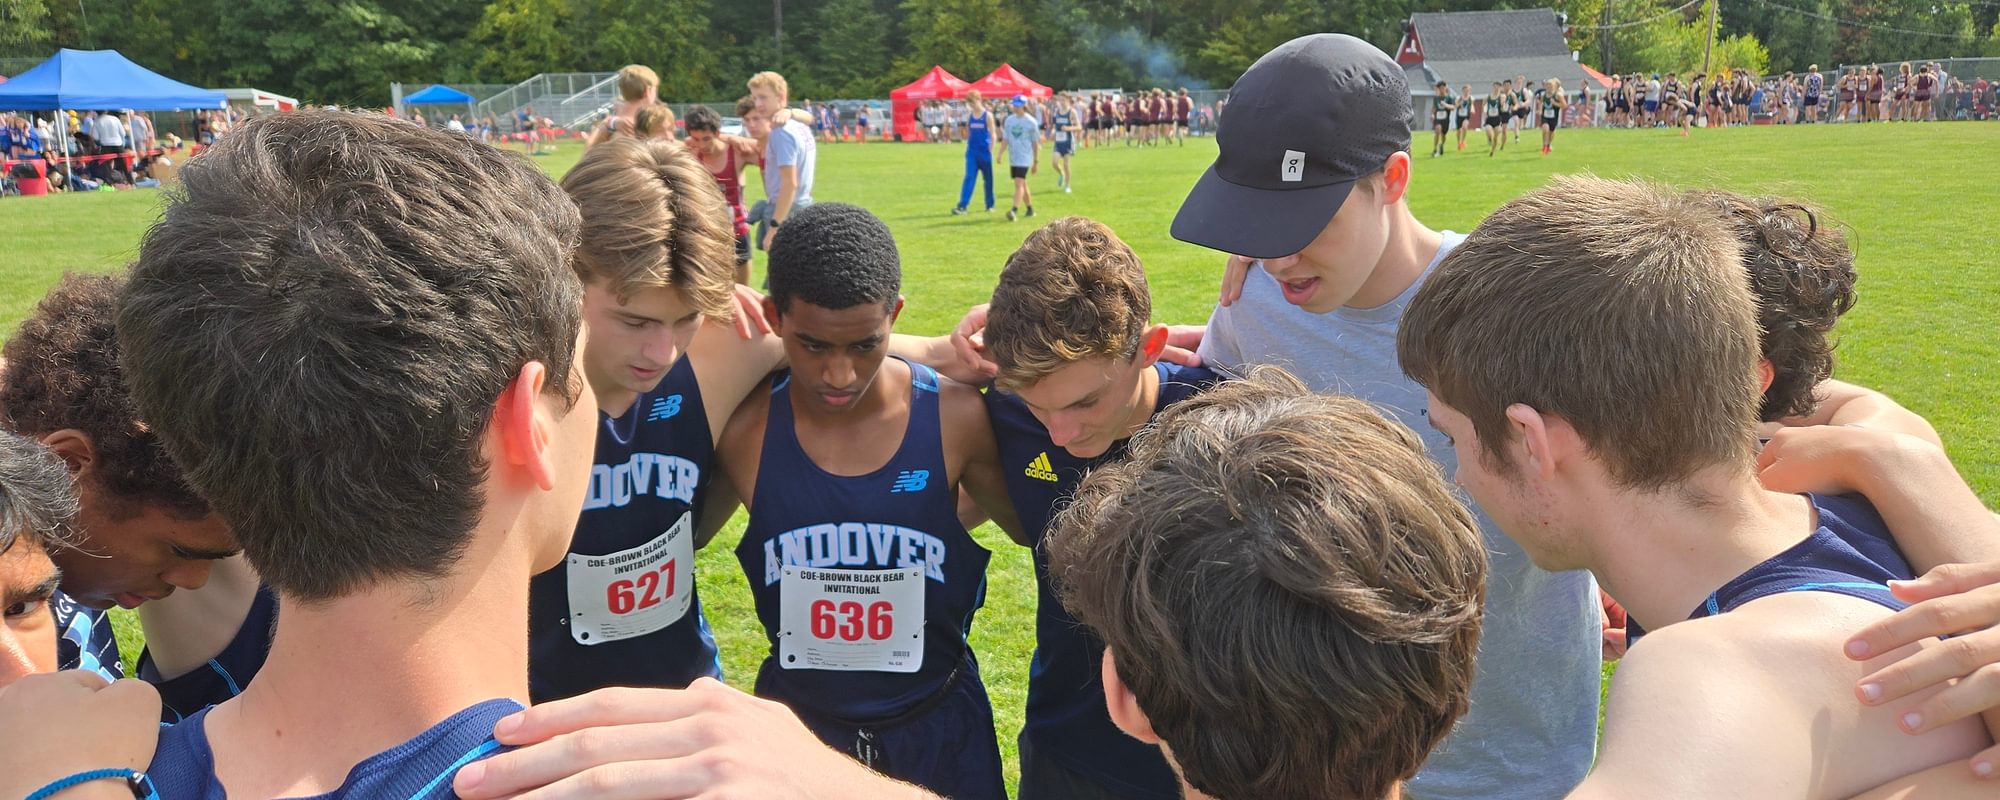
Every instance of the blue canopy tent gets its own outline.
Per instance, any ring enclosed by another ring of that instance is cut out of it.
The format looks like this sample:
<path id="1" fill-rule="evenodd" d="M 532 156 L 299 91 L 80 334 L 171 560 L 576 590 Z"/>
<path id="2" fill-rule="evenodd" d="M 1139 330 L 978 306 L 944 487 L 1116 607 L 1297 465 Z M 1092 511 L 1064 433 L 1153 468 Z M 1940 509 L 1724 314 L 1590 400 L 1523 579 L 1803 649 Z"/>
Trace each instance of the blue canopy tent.
<path id="1" fill-rule="evenodd" d="M 0 85 L 0 110 L 126 109 L 148 111 L 223 108 L 226 100 L 222 92 L 202 89 L 167 78 L 136 64 L 115 51 L 86 51 L 62 49 L 58 54 Z"/>
<path id="2" fill-rule="evenodd" d="M 441 84 L 435 84 L 404 98 L 403 103 L 413 105 L 470 105 L 477 101 L 472 95 Z"/>
<path id="3" fill-rule="evenodd" d="M 224 109 L 227 97 L 221 92 L 206 90 L 166 78 L 133 62 L 114 50 L 86 51 L 63 48 L 52 57 L 0 85 L 0 110 L 51 111 L 61 112 L 67 109 L 161 111 L 188 109 Z M 62 141 L 60 152 L 69 153 L 66 126 L 59 124 L 55 127 Z"/>

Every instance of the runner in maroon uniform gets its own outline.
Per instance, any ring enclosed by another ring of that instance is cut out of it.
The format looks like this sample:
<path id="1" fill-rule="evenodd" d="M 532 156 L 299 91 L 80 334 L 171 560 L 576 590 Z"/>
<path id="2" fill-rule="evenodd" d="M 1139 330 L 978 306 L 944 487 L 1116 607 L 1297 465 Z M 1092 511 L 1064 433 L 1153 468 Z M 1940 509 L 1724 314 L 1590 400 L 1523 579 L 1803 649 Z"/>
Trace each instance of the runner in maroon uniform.
<path id="1" fill-rule="evenodd" d="M 705 105 L 697 105 L 688 110 L 684 123 L 687 137 L 686 144 L 715 178 L 733 214 L 736 240 L 736 281 L 742 285 L 750 282 L 752 248 L 750 242 L 747 215 L 742 198 L 741 170 L 746 165 L 757 162 L 761 149 L 753 139 L 720 133 L 721 121 L 719 114 Z"/>

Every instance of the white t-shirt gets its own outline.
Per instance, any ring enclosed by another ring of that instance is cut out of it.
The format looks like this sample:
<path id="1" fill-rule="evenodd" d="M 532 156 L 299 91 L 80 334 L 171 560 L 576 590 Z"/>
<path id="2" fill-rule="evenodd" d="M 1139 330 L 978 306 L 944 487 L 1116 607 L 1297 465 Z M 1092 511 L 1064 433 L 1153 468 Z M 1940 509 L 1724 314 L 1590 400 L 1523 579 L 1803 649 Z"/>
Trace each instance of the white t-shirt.
<path id="1" fill-rule="evenodd" d="M 1470 710 L 1407 787 L 1405 796 L 1418 800 L 1544 800 L 1565 795 L 1585 776 L 1594 756 L 1601 673 L 1597 591 L 1587 571 L 1552 573 L 1542 570 L 1477 507 L 1472 505 L 1489 552 L 1488 594 Z M 1259 269 L 1248 275 L 1238 302 L 1214 309 L 1199 351 L 1206 364 L 1231 371 L 1262 362 L 1286 367 L 1314 390 L 1339 392 L 1363 399 L 1413 431 L 1447 476 L 1456 470 L 1456 453 L 1447 439 L 1427 422 L 1426 390 L 1402 373 L 1396 354 L 1396 334 L 1401 315 L 1422 284 L 1421 278 L 1394 300 L 1372 309 L 1343 308 L 1317 315 L 1285 301 L 1277 282 Z M 1465 236 L 1447 231 L 1425 277 Z"/>

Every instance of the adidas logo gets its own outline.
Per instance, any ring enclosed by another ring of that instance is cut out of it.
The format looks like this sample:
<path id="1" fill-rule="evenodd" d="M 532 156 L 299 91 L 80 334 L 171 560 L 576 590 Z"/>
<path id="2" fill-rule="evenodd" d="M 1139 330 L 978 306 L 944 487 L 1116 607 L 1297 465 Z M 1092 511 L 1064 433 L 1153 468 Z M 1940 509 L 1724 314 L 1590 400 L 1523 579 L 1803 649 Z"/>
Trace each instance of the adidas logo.
<path id="1" fill-rule="evenodd" d="M 1060 479 L 1053 471 L 1047 452 L 1043 451 L 1024 469 L 1024 474 L 1029 477 L 1050 482 L 1056 482 Z"/>

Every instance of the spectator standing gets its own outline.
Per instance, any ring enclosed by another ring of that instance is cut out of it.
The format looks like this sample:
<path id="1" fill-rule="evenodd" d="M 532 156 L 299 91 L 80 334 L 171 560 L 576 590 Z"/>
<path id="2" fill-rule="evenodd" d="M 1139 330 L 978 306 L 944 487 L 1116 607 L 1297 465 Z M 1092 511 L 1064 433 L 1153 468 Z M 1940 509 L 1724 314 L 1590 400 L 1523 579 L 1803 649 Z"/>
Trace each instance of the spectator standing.
<path id="1" fill-rule="evenodd" d="M 759 247 L 768 250 L 771 237 L 795 210 L 811 205 L 816 168 L 817 145 L 812 128 L 788 114 L 788 82 L 777 72 L 765 71 L 754 76 L 747 82 L 756 110 L 770 116 L 770 130 L 763 153 L 762 177 L 770 204 L 769 226 L 760 235 Z"/>
<path id="2" fill-rule="evenodd" d="M 1027 176 L 1038 170 L 1041 135 L 1041 125 L 1029 112 L 1027 99 L 1017 95 L 1011 100 L 1011 113 L 1003 125 L 1003 138 L 1001 144 L 1008 154 L 1013 185 L 1013 205 L 1007 215 L 1009 221 L 1016 220 L 1020 210 L 1025 205 L 1027 218 L 1036 216 Z"/>

